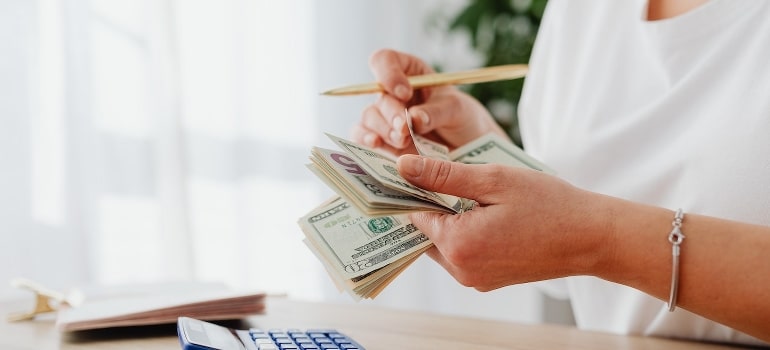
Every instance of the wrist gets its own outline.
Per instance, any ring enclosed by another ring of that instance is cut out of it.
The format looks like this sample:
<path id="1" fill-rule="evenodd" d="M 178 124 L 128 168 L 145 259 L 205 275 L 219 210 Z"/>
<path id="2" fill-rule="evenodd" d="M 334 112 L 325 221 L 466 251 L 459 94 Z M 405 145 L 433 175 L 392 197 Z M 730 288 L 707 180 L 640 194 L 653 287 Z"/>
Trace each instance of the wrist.
<path id="1" fill-rule="evenodd" d="M 673 211 L 606 196 L 604 228 L 601 232 L 602 242 L 596 249 L 597 254 L 588 274 L 613 282 L 644 290 L 654 295 L 668 291 L 671 269 L 670 263 L 671 248 L 667 238 L 670 231 Z M 649 290 L 652 285 L 654 290 Z"/>
<path id="2" fill-rule="evenodd" d="M 619 207 L 623 203 L 614 198 L 599 194 L 589 192 L 589 196 L 596 197 L 588 199 L 587 203 L 593 203 L 589 206 L 584 206 L 585 210 L 578 233 L 585 241 L 584 248 L 578 251 L 574 265 L 576 269 L 573 274 L 578 275 L 586 275 L 604 278 L 613 274 L 614 267 L 618 257 Z"/>

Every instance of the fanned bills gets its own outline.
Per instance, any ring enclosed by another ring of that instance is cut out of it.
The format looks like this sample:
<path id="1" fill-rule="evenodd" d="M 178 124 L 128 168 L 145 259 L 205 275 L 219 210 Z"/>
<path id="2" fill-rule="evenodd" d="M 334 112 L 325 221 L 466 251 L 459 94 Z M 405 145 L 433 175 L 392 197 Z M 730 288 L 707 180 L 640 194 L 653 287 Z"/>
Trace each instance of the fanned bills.
<path id="1" fill-rule="evenodd" d="M 334 198 L 313 210 L 300 219 L 299 223 L 306 237 L 305 242 L 321 261 L 339 288 L 350 292 L 353 297 L 373 297 L 390 281 L 424 251 L 432 245 L 427 237 L 410 222 L 405 214 L 373 217 L 364 215 L 354 206 L 340 198 Z"/>
<path id="2" fill-rule="evenodd" d="M 364 170 L 354 159 L 344 152 L 315 147 L 312 150 L 311 164 L 307 165 L 317 176 L 342 197 L 356 206 L 359 210 L 368 215 L 382 215 L 402 213 L 423 209 L 430 210 L 448 211 L 444 206 L 435 203 L 387 186 Z"/>
<path id="3" fill-rule="evenodd" d="M 313 147 L 308 168 L 340 196 L 329 200 L 300 218 L 299 223 L 306 237 L 305 243 L 321 262 L 339 289 L 346 291 L 356 299 L 376 297 L 388 284 L 433 244 L 409 221 L 407 213 L 427 210 L 460 213 L 471 208 L 475 203 L 471 200 L 425 190 L 411 184 L 398 174 L 395 158 L 351 141 L 327 134 L 343 151 Z M 416 148 L 422 156 L 475 164 L 495 163 L 553 173 L 550 169 L 504 138 L 493 134 L 486 135 L 450 152 L 445 146 L 416 134 L 407 113 L 407 125 Z"/>

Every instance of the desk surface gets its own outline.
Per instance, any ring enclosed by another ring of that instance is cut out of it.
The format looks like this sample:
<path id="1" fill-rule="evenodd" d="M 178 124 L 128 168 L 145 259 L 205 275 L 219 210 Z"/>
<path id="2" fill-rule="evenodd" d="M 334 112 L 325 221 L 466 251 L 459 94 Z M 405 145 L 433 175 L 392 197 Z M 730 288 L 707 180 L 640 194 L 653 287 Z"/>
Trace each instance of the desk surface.
<path id="1" fill-rule="evenodd" d="M 457 317 L 449 317 L 426 313 L 394 310 L 366 305 L 342 305 L 294 301 L 282 298 L 268 298 L 266 314 L 252 317 L 242 324 L 229 324 L 236 327 L 285 328 L 334 328 L 352 337 L 369 350 L 386 349 L 546 349 L 589 349 L 593 350 L 610 349 L 735 349 L 727 346 L 677 341 L 657 338 L 624 336 L 582 331 L 569 327 L 554 325 L 529 325 L 506 322 Z M 0 304 L 3 319 L 0 323 L 0 349 L 14 350 L 43 349 L 180 349 L 174 325 L 116 329 L 95 331 L 79 334 L 60 334 L 53 328 L 54 320 L 42 319 L 27 322 L 9 323 L 4 319 L 7 312 L 23 310 L 23 304 L 17 303 Z"/>

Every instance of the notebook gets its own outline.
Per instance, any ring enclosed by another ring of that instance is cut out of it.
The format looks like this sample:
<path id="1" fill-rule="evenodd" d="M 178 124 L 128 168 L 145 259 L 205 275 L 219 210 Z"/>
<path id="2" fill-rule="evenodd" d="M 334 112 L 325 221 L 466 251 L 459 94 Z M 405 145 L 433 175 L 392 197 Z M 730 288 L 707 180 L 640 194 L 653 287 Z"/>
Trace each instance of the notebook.
<path id="1" fill-rule="evenodd" d="M 220 320 L 237 319 L 264 312 L 266 294 L 262 292 L 236 292 L 219 283 L 195 282 L 160 283 L 89 287 L 73 289 L 67 296 L 67 303 L 58 310 L 56 318 L 56 328 L 64 332 L 104 328 L 176 323 L 178 317 L 184 316 L 204 320 Z"/>

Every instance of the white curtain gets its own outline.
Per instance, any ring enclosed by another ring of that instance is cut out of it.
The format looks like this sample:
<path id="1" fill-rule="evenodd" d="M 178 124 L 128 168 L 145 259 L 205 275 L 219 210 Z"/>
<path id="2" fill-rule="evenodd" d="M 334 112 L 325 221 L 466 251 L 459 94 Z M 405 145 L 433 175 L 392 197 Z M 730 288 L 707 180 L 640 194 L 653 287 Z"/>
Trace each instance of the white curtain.
<path id="1" fill-rule="evenodd" d="M 425 27 L 426 18 L 440 19 L 459 3 L 394 1 L 130 0 L 6 0 L 0 3 L 0 142 L 0 281 L 23 276 L 58 289 L 81 285 L 196 279 L 222 281 L 236 288 L 256 288 L 304 299 L 350 302 L 350 298 L 336 291 L 315 257 L 304 247 L 296 219 L 332 194 L 304 167 L 312 145 L 332 146 L 322 137 L 324 132 L 346 136 L 364 106 L 374 100 L 372 96 L 341 98 L 318 97 L 319 90 L 372 79 L 366 63 L 372 51 L 385 46 L 412 52 L 451 68 L 476 64 L 456 38 L 441 39 Z M 461 287 L 427 258 L 416 263 L 374 302 L 386 306 L 534 322 L 540 320 L 540 295 L 529 285 L 483 294 Z M 25 297 L 9 287 L 0 287 L 0 298 Z"/>

